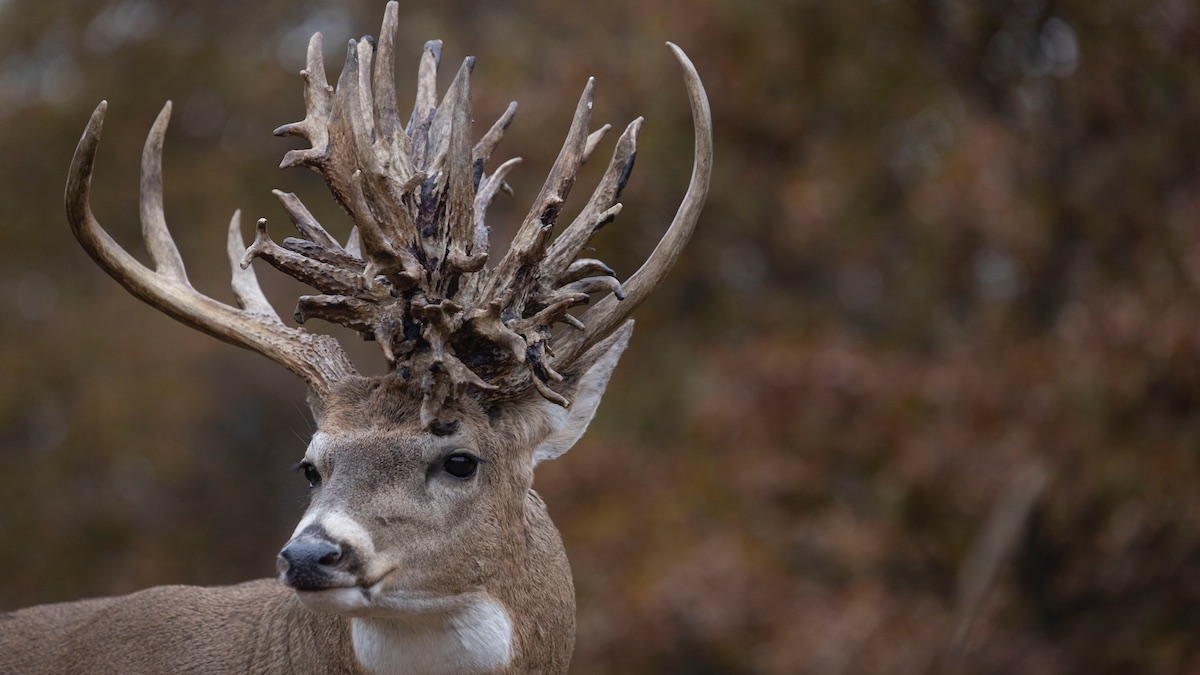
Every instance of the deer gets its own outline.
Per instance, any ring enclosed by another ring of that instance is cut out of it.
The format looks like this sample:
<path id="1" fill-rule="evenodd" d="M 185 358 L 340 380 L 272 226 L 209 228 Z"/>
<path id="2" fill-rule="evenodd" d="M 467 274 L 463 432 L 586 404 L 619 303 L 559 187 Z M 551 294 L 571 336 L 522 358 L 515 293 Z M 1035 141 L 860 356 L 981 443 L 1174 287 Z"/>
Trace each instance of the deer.
<path id="1" fill-rule="evenodd" d="M 595 152 L 611 125 L 589 131 L 595 80 L 588 79 L 559 155 L 506 253 L 489 264 L 489 228 L 483 217 L 519 158 L 485 170 L 516 110 L 515 101 L 477 142 L 472 142 L 471 57 L 465 59 L 439 102 L 435 91 L 442 43 L 426 42 L 420 58 L 414 109 L 405 123 L 398 112 L 394 71 L 397 2 L 387 3 L 379 39 L 351 39 L 336 87 L 327 82 L 320 33 L 311 37 L 303 75 L 305 118 L 275 130 L 278 136 L 298 136 L 311 146 L 286 152 L 280 168 L 305 167 L 318 172 L 354 225 L 343 245 L 330 235 L 294 193 L 273 192 L 300 235 L 275 243 L 261 218 L 249 247 L 242 236 L 240 211 L 230 220 L 227 242 L 236 307 L 210 298 L 193 288 L 166 223 L 162 194 L 162 148 L 172 105 L 168 101 L 150 129 L 142 155 L 139 216 L 152 268 L 139 262 L 103 229 L 90 208 L 91 177 L 108 102 L 102 100 L 87 123 L 70 165 L 65 200 L 70 229 L 91 258 L 131 294 L 191 328 L 271 358 L 304 380 L 316 428 L 298 466 L 310 487 L 310 503 L 276 560 L 278 576 L 225 587 L 161 586 L 126 595 L 33 607 L 0 615 L 0 673 L 563 673 L 569 665 L 575 642 L 575 588 L 562 540 L 532 484 L 536 465 L 566 453 L 587 429 L 634 326 L 629 314 L 660 284 L 692 235 L 708 191 L 712 161 L 711 112 L 697 69 L 678 46 L 667 43 L 683 72 L 694 125 L 695 152 L 690 183 L 673 221 L 641 267 L 623 283 L 607 264 L 584 253 L 593 235 L 619 214 L 643 119 L 636 119 L 621 133 L 603 176 L 577 217 L 552 238 L 559 215 L 581 165 Z M 345 326 L 380 345 L 388 366 L 383 375 L 361 376 L 336 338 L 300 327 L 312 318 Z M 250 263 L 259 259 L 317 291 L 299 298 L 292 326 L 285 324 L 267 300 Z"/>

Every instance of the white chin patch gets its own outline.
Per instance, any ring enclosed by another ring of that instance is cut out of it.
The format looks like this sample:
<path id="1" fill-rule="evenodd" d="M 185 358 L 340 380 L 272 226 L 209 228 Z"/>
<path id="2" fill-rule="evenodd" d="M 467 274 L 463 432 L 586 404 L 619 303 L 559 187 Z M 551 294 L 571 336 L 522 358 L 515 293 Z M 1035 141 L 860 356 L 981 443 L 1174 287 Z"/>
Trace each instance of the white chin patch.
<path id="1" fill-rule="evenodd" d="M 398 675 L 402 673 L 427 673 L 432 675 L 456 673 L 489 673 L 507 666 L 512 659 L 512 624 L 503 606 L 484 592 L 467 597 L 459 596 L 463 602 L 452 609 L 388 618 L 356 618 L 352 620 L 352 637 L 356 656 L 364 668 L 375 675 Z"/>
<path id="2" fill-rule="evenodd" d="M 300 602 L 308 609 L 315 612 L 329 614 L 354 614 L 359 613 L 369 608 L 370 602 L 362 587 L 353 587 L 335 588 L 316 591 L 296 591 L 296 595 Z"/>

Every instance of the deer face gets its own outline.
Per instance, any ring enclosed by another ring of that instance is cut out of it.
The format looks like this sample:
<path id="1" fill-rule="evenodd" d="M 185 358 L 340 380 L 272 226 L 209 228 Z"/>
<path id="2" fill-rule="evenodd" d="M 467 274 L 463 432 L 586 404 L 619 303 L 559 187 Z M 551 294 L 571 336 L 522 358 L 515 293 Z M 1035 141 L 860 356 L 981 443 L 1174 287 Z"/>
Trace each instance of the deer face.
<path id="1" fill-rule="evenodd" d="M 337 389 L 326 404 L 314 406 L 320 425 L 299 465 L 312 489 L 311 504 L 279 558 L 280 577 L 310 609 L 354 616 L 390 616 L 445 610 L 480 598 L 497 578 L 510 580 L 529 557 L 526 509 L 536 462 L 563 454 L 585 430 L 632 329 L 628 326 L 580 360 L 586 371 L 565 378 L 577 402 L 569 412 L 535 395 L 488 406 L 466 398 L 444 407 L 437 423 L 428 427 L 420 422 L 421 395 L 397 377 L 352 380 Z"/>
<path id="2" fill-rule="evenodd" d="M 491 561 L 503 559 L 507 533 L 519 533 L 524 496 L 533 481 L 529 448 L 513 447 L 504 433 L 497 431 L 478 405 L 460 404 L 444 408 L 440 423 L 429 430 L 420 425 L 418 411 L 421 400 L 393 382 L 368 380 L 342 388 L 321 414 L 320 429 L 312 438 L 301 465 L 312 491 L 311 504 L 279 558 L 281 577 L 311 609 L 351 613 L 416 609 L 481 589 L 495 572 Z"/>

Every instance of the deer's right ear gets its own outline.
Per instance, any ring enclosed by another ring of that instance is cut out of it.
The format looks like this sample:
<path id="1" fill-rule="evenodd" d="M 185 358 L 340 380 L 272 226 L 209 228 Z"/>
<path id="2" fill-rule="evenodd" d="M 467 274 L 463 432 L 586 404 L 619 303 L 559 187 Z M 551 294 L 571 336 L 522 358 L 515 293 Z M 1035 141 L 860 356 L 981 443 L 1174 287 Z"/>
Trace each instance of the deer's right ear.
<path id="1" fill-rule="evenodd" d="M 565 374 L 563 392 L 572 403 L 568 409 L 543 399 L 538 402 L 550 419 L 551 431 L 544 441 L 533 451 L 532 461 L 534 466 L 543 461 L 556 458 L 568 451 L 585 432 L 597 409 L 612 373 L 632 335 L 634 322 L 630 320 L 604 340 L 594 346 L 572 365 L 571 371 Z"/>

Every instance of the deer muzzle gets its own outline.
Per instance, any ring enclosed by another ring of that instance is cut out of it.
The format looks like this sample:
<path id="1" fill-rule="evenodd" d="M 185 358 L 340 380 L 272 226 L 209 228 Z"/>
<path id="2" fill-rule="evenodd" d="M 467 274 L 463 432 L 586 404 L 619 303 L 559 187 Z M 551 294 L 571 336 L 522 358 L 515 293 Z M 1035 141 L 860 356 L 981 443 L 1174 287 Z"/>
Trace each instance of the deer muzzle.
<path id="1" fill-rule="evenodd" d="M 361 565 L 356 550 L 349 544 L 335 540 L 318 524 L 304 529 L 283 548 L 277 559 L 277 570 L 282 583 L 299 591 L 315 591 L 355 585 Z"/>

